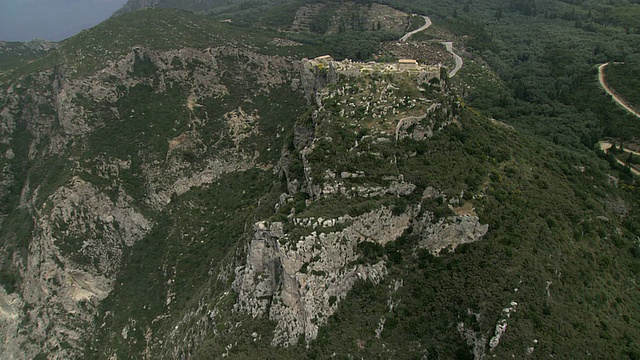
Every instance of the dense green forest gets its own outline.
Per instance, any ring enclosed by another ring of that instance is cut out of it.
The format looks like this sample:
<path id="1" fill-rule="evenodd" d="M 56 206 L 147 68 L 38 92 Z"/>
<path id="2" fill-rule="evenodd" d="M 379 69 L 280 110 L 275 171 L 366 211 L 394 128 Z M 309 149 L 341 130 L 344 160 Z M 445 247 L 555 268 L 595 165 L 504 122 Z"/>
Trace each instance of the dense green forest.
<path id="1" fill-rule="evenodd" d="M 574 5 L 555 1 L 518 1 L 500 2 L 474 1 L 448 7 L 424 4 L 425 10 L 431 7 L 439 19 L 439 23 L 459 35 L 469 35 L 472 39 L 463 42 L 469 54 L 479 54 L 489 65 L 505 87 L 488 86 L 480 87 L 470 94 L 471 104 L 494 118 L 515 125 L 519 128 L 565 146 L 590 148 L 602 136 L 627 137 L 640 135 L 640 127 L 620 110 L 615 108 L 597 85 L 596 66 L 607 61 L 623 61 L 634 56 L 640 47 L 640 35 L 623 26 L 613 26 L 613 23 L 623 23 L 624 17 L 616 18 L 614 10 L 620 6 L 596 6 L 586 2 Z M 628 5 L 623 8 L 637 9 L 639 5 Z"/>
<path id="2" fill-rule="evenodd" d="M 624 63 L 617 63 L 608 65 L 605 72 L 607 82 L 610 87 L 629 104 L 636 109 L 640 108 L 640 55 L 635 55 L 637 56 Z"/>

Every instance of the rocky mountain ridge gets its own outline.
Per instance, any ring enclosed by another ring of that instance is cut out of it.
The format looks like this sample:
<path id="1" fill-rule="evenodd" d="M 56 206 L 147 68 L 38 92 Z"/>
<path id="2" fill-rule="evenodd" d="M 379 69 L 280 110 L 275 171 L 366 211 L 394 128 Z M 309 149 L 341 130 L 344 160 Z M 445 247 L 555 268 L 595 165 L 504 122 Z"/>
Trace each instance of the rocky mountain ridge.
<path id="1" fill-rule="evenodd" d="M 10 71 L 11 68 L 22 63 L 32 61 L 41 57 L 58 48 L 59 44 L 54 42 L 50 42 L 42 39 L 37 39 L 27 42 L 12 42 L 0 41 L 0 76 Z"/>
<path id="2" fill-rule="evenodd" d="M 588 302 L 574 303 L 576 282 L 584 285 L 579 296 L 601 302 L 603 281 L 620 290 L 634 276 L 632 251 L 621 221 L 608 214 L 607 203 L 623 203 L 600 161 L 573 155 L 484 117 L 459 97 L 445 67 L 327 60 L 313 49 L 263 30 L 258 35 L 180 11 L 148 10 L 119 17 L 65 44 L 46 60 L 0 80 L 0 154 L 2 211 L 0 215 L 0 331 L 7 345 L 1 352 L 6 358 L 252 358 L 258 353 L 267 358 L 361 357 L 451 357 L 523 356 L 561 350 L 562 338 L 573 331 L 585 336 L 593 322 L 571 317 L 574 308 L 605 316 Z M 626 314 L 610 321 L 611 332 L 638 320 L 631 310 L 632 293 L 621 291 L 617 312 Z M 173 38 L 149 36 L 149 29 L 173 29 L 194 46 L 176 46 Z M 588 271 L 606 268 L 612 277 L 603 280 Z M 592 342 L 606 350 L 606 341 L 577 335 Z M 612 267 L 606 260 L 613 256 L 626 266 Z M 100 38 L 109 33 L 113 46 Z M 104 55 L 104 66 L 95 64 Z"/>
<path id="3" fill-rule="evenodd" d="M 56 43 L 41 39 L 37 39 L 27 42 L 12 42 L 0 41 L 0 54 L 10 51 L 15 51 L 19 52 L 23 51 L 34 52 L 44 52 L 52 50 L 57 48 L 60 46 Z"/>
<path id="4" fill-rule="evenodd" d="M 49 339 L 49 345 L 38 350 L 52 351 L 63 342 L 72 346 L 60 352 L 60 356 L 79 346 L 77 342 L 90 333 L 96 305 L 110 293 L 126 249 L 150 232 L 155 222 L 142 215 L 123 185 L 121 175 L 132 170 L 132 153 L 122 158 L 104 154 L 95 159 L 85 158 L 78 152 L 90 145 L 84 140 L 109 125 L 104 123 L 104 114 L 100 108 L 88 108 L 88 104 L 109 104 L 106 110 L 116 124 L 123 119 L 138 116 L 132 108 L 127 116 L 120 112 L 117 104 L 132 89 L 152 86 L 160 92 L 167 88 L 186 86 L 182 113 L 185 132 L 167 142 L 166 154 L 145 154 L 145 164 L 139 164 L 137 176 L 143 177 L 146 196 L 136 199 L 136 203 L 160 212 L 176 196 L 180 196 L 191 188 L 209 184 L 225 173 L 243 171 L 249 168 L 264 166 L 257 163 L 258 152 L 248 153 L 239 144 L 253 132 L 251 118 L 239 108 L 239 115 L 233 111 L 223 117 L 236 124 L 229 128 L 229 137 L 236 145 L 227 150 L 219 147 L 213 149 L 202 141 L 201 129 L 208 120 L 197 107 L 200 99 L 222 97 L 230 93 L 220 81 L 220 58 L 245 56 L 252 65 L 264 69 L 254 80 L 265 91 L 286 81 L 281 75 L 290 70 L 285 60 L 234 49 L 222 48 L 205 50 L 185 49 L 160 53 L 136 46 L 128 55 L 94 75 L 84 79 L 72 80 L 54 71 L 42 73 L 28 78 L 39 87 L 10 86 L 3 95 L 5 106 L 2 113 L 3 143 L 9 146 L 8 152 L 33 159 L 71 156 L 65 169 L 75 176 L 63 175 L 62 186 L 50 194 L 39 195 L 42 184 L 25 185 L 22 192 L 23 211 L 31 214 L 38 235 L 30 242 L 27 264 L 13 263 L 21 272 L 22 296 L 32 309 L 29 316 L 46 322 L 37 326 L 47 328 L 59 335 L 52 337 L 50 332 L 31 332 L 26 342 L 15 327 L 9 327 L 5 336 L 17 336 L 15 346 L 40 343 L 41 339 Z M 16 126 L 25 126 L 31 137 L 28 154 L 14 153 Z M 21 304 L 14 299 L 6 302 L 15 304 L 9 312 L 15 326 L 25 320 Z M 154 79 L 130 76 L 147 64 L 163 76 Z M 203 160 L 196 169 L 183 159 L 185 153 L 196 158 L 214 150 L 217 155 Z M 187 71 L 180 65 L 195 62 L 200 64 L 198 72 Z M 6 178 L 3 194 L 20 179 Z M 65 319 L 64 312 L 76 314 L 69 323 Z M 100 179 L 98 186 L 83 179 Z M 10 173 L 10 160 L 4 169 Z M 22 323 L 23 330 L 30 326 Z"/>
<path id="5" fill-rule="evenodd" d="M 246 143 L 262 135 L 260 109 L 242 104 L 219 117 L 228 129 L 225 142 L 211 143 L 202 132 L 212 119 L 201 103 L 230 96 L 237 77 L 225 77 L 228 73 L 249 74 L 250 69 L 262 69 L 247 78 L 263 93 L 284 85 L 320 104 L 345 96 L 345 102 L 354 100 L 350 85 L 333 89 L 337 84 L 350 80 L 339 73 L 328 75 L 323 71 L 275 56 L 265 56 L 250 51 L 227 47 L 157 51 L 136 46 L 127 54 L 90 77 L 74 79 L 55 69 L 29 76 L 8 87 L 3 96 L 3 142 L 9 147 L 5 152 L 34 161 L 39 158 L 61 158 L 61 169 L 68 171 L 51 194 L 43 193 L 41 184 L 28 182 L 22 185 L 22 210 L 33 218 L 34 237 L 30 242 L 28 256 L 4 265 L 20 269 L 19 293 L 4 296 L 5 312 L 12 321 L 4 327 L 5 337 L 13 339 L 13 355 L 23 351 L 34 354 L 42 351 L 64 357 L 78 355 L 82 344 L 91 335 L 100 304 L 112 291 L 128 249 L 158 226 L 149 211 L 162 212 L 173 200 L 194 188 L 205 187 L 228 173 L 243 173 L 252 168 L 270 169 L 274 165 L 261 161 L 260 151 L 278 151 L 270 148 L 247 152 Z M 371 267 L 352 267 L 351 263 L 357 259 L 357 244 L 371 237 L 383 245 L 401 235 L 420 212 L 418 206 L 399 216 L 393 215 L 389 207 L 382 206 L 377 210 L 350 219 L 344 230 L 301 237 L 302 242 L 281 255 L 263 253 L 251 244 L 245 271 L 238 267 L 234 286 L 240 294 L 238 309 L 257 315 L 266 314 L 264 304 L 255 309 L 246 304 L 256 302 L 251 298 L 288 294 L 300 297 L 293 288 L 279 288 L 277 281 L 271 290 L 254 290 L 266 286 L 248 280 L 267 266 L 258 260 L 286 262 L 285 258 L 298 259 L 288 271 L 291 277 L 313 257 L 314 244 L 324 241 L 327 249 L 346 240 L 349 253 L 320 260 L 324 265 L 307 269 L 313 274 L 324 273 L 342 286 L 335 291 L 335 301 L 316 310 L 313 306 L 300 313 L 290 310 L 299 307 L 296 302 L 284 306 L 270 317 L 283 319 L 276 332 L 273 344 L 295 344 L 299 334 L 306 334 L 307 342 L 314 339 L 320 326 L 350 289 L 343 282 L 382 276 L 385 271 L 383 262 Z M 163 149 L 163 153 L 123 153 L 117 157 L 105 152 L 92 160 L 78 151 L 90 151 L 91 139 L 114 124 L 145 119 L 133 108 L 124 113 L 122 103 L 137 89 L 150 89 L 159 94 L 179 88 L 182 95 L 180 130 L 173 130 L 178 135 L 148 149 Z M 284 206 L 303 190 L 315 201 L 339 195 L 371 198 L 409 195 L 416 189 L 414 184 L 392 181 L 387 187 L 369 186 L 348 189 L 343 186 L 352 177 L 365 177 L 342 172 L 340 182 L 314 183 L 311 157 L 316 143 L 330 138 L 317 137 L 304 140 L 308 145 L 300 150 L 306 173 L 304 178 L 287 180 L 290 192 L 282 195 L 278 206 Z M 364 115 L 381 118 L 407 101 L 394 95 L 393 79 L 379 81 L 382 91 L 367 95 L 381 100 Z M 16 125 L 22 123 L 31 140 L 26 153 L 15 150 Z M 136 166 L 143 190 L 137 197 L 122 177 Z M 256 224 L 256 238 L 283 238 L 282 222 L 273 222 L 274 233 L 259 235 L 264 225 Z M 314 114 L 315 118 L 334 115 L 322 105 Z M 383 131 L 377 141 L 390 142 L 395 135 Z M 322 286 L 328 281 L 321 276 L 309 282 Z M 432 234 L 452 232 L 441 222 L 442 230 L 431 230 Z M 35 327 L 50 329 L 46 332 L 17 330 Z M 481 227 L 470 239 L 475 240 L 487 231 Z M 18 184 L 19 178 L 5 184 L 3 191 Z M 246 58 L 244 63 L 225 61 L 231 58 Z M 360 235 L 365 227 L 370 228 L 371 236 Z M 418 77 L 408 86 L 418 89 Z M 266 272 L 265 279 L 281 276 Z M 313 303 L 318 300 L 311 295 L 305 302 Z M 397 127 L 386 122 L 381 129 Z M 454 244 L 457 240 L 444 240 L 445 245 Z M 30 309 L 27 315 L 22 309 L 26 303 Z M 279 170 L 292 174 L 286 165 Z M 25 346 L 45 342 L 43 347 Z M 357 81 L 370 81 L 363 74 Z M 409 104 L 409 110 L 416 111 L 415 104 Z M 276 239 L 267 244 L 278 247 Z M 190 70 L 186 64 L 199 64 Z M 37 86 L 24 86 L 26 80 Z M 317 135 L 323 132 L 318 128 L 312 131 Z M 430 111 L 438 107 L 430 103 Z M 166 307 L 172 303 L 168 295 Z"/>
<path id="6" fill-rule="evenodd" d="M 309 342 L 317 337 L 318 327 L 324 324 L 357 280 L 380 281 L 387 272 L 384 260 L 373 264 L 358 264 L 358 246 L 366 241 L 383 246 L 397 239 L 411 227 L 421 239 L 421 246 L 437 254 L 444 248 L 454 249 L 459 244 L 481 239 L 488 229 L 475 215 L 451 216 L 445 219 L 436 219 L 433 213 L 422 210 L 419 203 L 400 212 L 384 205 L 374 210 L 355 217 L 337 212 L 332 218 L 298 217 L 293 207 L 287 222 L 259 222 L 254 225 L 255 234 L 249 245 L 246 264 L 237 268 L 234 287 L 239 294 L 238 308 L 256 317 L 267 315 L 277 323 L 272 345 L 295 345 L 300 337 Z M 360 198 L 374 199 L 408 197 L 416 190 L 416 185 L 403 181 L 403 175 L 392 172 L 371 177 L 362 170 L 351 172 L 332 169 L 316 163 L 314 154 L 322 149 L 322 142 L 333 142 L 338 140 L 328 136 L 326 127 L 351 127 L 356 131 L 367 128 L 370 133 L 355 142 L 355 146 L 348 151 L 357 157 L 370 155 L 363 151 L 368 141 L 390 144 L 394 135 L 384 129 L 402 128 L 402 118 L 396 126 L 394 119 L 419 109 L 422 101 L 430 104 L 425 116 L 409 126 L 413 132 L 422 135 L 402 134 L 420 141 L 426 141 L 445 126 L 452 124 L 451 110 L 430 98 L 416 97 L 406 104 L 407 98 L 398 98 L 393 80 L 376 79 L 376 72 L 355 75 L 356 84 L 347 82 L 354 77 L 342 75 L 335 70 L 340 64 L 332 63 L 326 74 L 319 62 L 304 66 L 302 71 L 332 80 L 325 87 L 314 90 L 315 100 L 321 106 L 312 114 L 314 138 L 306 141 L 307 145 L 299 150 L 304 168 L 304 179 L 292 179 L 291 170 L 284 167 L 289 191 L 280 196 L 279 208 L 292 201 L 300 190 L 312 200 L 308 206 L 313 209 L 313 203 L 328 199 L 341 199 L 345 203 Z M 403 85 L 417 89 L 419 83 L 425 80 L 425 74 L 404 72 L 409 83 Z M 445 195 L 432 188 L 427 188 L 421 198 L 446 199 Z M 356 112 L 348 113 L 350 108 L 365 108 L 364 118 L 351 123 L 345 119 L 358 119 Z M 345 106 L 339 113 L 341 118 L 333 118 L 339 107 L 332 108 L 330 103 Z M 290 234 L 296 229 L 312 233 L 297 237 Z M 355 187 L 347 184 L 356 179 L 363 185 Z M 434 128 L 437 119 L 443 119 L 443 124 Z M 407 105 L 405 110 L 396 110 L 400 104 Z M 383 154 L 376 154 L 381 162 L 385 162 Z M 303 83 L 309 82 L 308 75 L 303 77 Z M 360 104 L 360 98 L 369 100 Z"/>

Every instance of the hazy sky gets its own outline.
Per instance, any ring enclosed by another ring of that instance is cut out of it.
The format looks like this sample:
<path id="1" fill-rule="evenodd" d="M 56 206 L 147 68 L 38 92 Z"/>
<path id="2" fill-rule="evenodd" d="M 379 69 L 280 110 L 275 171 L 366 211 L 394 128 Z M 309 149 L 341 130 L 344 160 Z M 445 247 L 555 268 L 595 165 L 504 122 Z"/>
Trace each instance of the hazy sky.
<path id="1" fill-rule="evenodd" d="M 83 29 L 91 27 L 106 19 L 124 4 L 127 0 L 0 0 L 0 40 L 9 41 L 27 41 L 37 38 L 55 41 L 70 37 Z"/>

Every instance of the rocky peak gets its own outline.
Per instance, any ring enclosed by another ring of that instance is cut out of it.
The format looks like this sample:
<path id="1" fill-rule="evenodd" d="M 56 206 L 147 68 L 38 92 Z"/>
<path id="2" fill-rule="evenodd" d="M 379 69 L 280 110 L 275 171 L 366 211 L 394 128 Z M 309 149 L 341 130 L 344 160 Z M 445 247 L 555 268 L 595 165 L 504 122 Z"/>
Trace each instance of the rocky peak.
<path id="1" fill-rule="evenodd" d="M 372 156 L 380 163 L 391 161 L 384 154 L 371 150 L 372 145 L 394 148 L 405 138 L 423 142 L 453 122 L 455 115 L 443 86 L 425 85 L 431 79 L 439 79 L 439 69 L 434 69 L 431 77 L 429 69 L 406 71 L 388 64 L 359 64 L 348 61 L 337 62 L 323 58 L 303 61 L 301 69 L 303 87 L 317 107 L 310 116 L 311 124 L 298 124 L 294 138 L 295 152 L 284 151 L 279 166 L 286 178 L 288 192 L 281 195 L 275 210 L 291 208 L 284 221 L 261 221 L 254 224 L 254 234 L 246 249 L 246 260 L 238 266 L 233 288 L 239 294 L 235 310 L 247 313 L 254 317 L 266 316 L 277 323 L 271 345 L 293 346 L 303 337 L 308 343 L 317 337 L 319 329 L 334 312 L 357 281 L 379 282 L 387 274 L 387 265 L 383 259 L 373 262 L 363 261 L 361 249 L 367 246 L 384 246 L 409 232 L 419 238 L 418 246 L 438 255 L 445 248 L 452 250 L 460 244 L 481 240 L 489 226 L 481 224 L 475 213 L 469 212 L 440 217 L 423 208 L 422 200 L 446 201 L 446 196 L 433 188 L 425 189 L 421 200 L 413 195 L 417 188 L 392 167 L 385 173 L 369 174 L 373 169 L 346 171 L 346 163 L 358 163 L 360 157 Z M 344 207 L 332 209 L 331 216 L 304 216 L 324 202 L 339 201 Z M 365 199 L 374 204 L 371 210 L 354 215 L 345 212 L 349 205 Z M 301 211 L 288 205 L 295 201 L 300 190 L 309 197 Z M 427 97 L 418 90 L 419 86 L 432 86 L 442 97 Z M 304 176 L 296 175 L 292 169 L 296 161 L 302 161 Z M 384 203 L 409 202 L 402 210 Z M 351 132 L 356 143 L 343 143 Z M 413 96 L 401 96 L 408 92 L 413 92 Z M 448 200 L 457 204 L 460 198 Z M 346 162 L 340 162 L 339 157 L 346 157 Z"/>

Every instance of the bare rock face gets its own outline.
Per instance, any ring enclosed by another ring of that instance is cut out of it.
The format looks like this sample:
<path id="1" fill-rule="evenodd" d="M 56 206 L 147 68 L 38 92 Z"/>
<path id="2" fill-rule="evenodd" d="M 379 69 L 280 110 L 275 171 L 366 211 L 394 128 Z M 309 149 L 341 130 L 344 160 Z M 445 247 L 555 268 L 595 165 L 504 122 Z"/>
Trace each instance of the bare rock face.
<path id="1" fill-rule="evenodd" d="M 92 320 L 96 313 L 98 303 L 109 294 L 119 266 L 124 247 L 130 246 L 147 234 L 153 224 L 131 206 L 129 198 L 122 192 L 115 201 L 90 184 L 75 177 L 70 183 L 58 189 L 40 210 L 35 210 L 34 218 L 37 228 L 29 247 L 29 253 L 24 265 L 16 264 L 22 271 L 22 294 L 0 294 L 0 306 L 3 319 L 0 323 L 0 333 L 13 344 L 2 353 L 10 357 L 20 353 L 19 347 L 24 345 L 26 353 L 37 353 L 42 350 L 58 354 L 62 357 L 77 357 L 77 344 L 91 331 Z M 28 312 L 23 311 L 24 304 L 28 304 Z M 65 252 L 61 251 L 60 246 L 68 247 Z M 61 344 L 65 344 L 64 349 L 60 352 Z M 37 347 L 38 343 L 43 343 L 44 347 Z"/>
<path id="2" fill-rule="evenodd" d="M 150 61 L 159 73 L 157 89 L 161 92 L 171 85 L 178 84 L 189 87 L 191 95 L 185 102 L 192 111 L 200 99 L 228 95 L 228 90 L 221 82 L 221 76 L 225 69 L 220 59 L 226 57 L 243 58 L 238 67 L 245 70 L 251 65 L 263 70 L 254 72 L 261 92 L 268 92 L 270 87 L 283 84 L 286 80 L 285 75 L 292 65 L 281 57 L 259 55 L 250 51 L 228 47 L 201 50 L 188 48 L 160 52 L 136 47 L 124 57 L 116 61 L 109 61 L 106 67 L 97 73 L 86 78 L 72 79 L 57 71 L 47 71 L 34 76 L 30 81 L 39 85 L 26 88 L 16 85 L 7 89 L 3 97 L 7 99 L 5 107 L 0 110 L 0 135 L 12 132 L 16 121 L 15 115 L 21 106 L 21 117 L 29 120 L 29 130 L 34 136 L 32 159 L 39 155 L 62 154 L 71 139 L 91 133 L 94 128 L 101 125 L 101 119 L 79 103 L 80 96 L 96 102 L 114 103 L 126 94 L 121 91 L 123 86 L 128 89 L 140 84 L 153 85 L 153 81 L 147 78 L 134 76 L 136 61 Z M 196 63 L 201 64 L 192 71 L 176 64 L 176 59 L 181 64 Z M 35 150 L 46 139 L 49 145 L 39 154 Z M 203 119 L 196 119 L 196 123 L 206 121 Z"/>
<path id="3" fill-rule="evenodd" d="M 420 209 L 419 205 L 395 216 L 389 208 L 384 207 L 354 218 L 347 215 L 332 219 L 295 219 L 293 224 L 315 230 L 308 235 L 296 238 L 284 231 L 284 223 L 257 222 L 254 226 L 254 235 L 248 247 L 246 263 L 236 269 L 234 288 L 239 296 L 236 309 L 254 316 L 266 316 L 277 322 L 272 345 L 294 345 L 302 335 L 308 342 L 316 338 L 318 330 L 335 311 L 339 303 L 347 295 L 357 280 L 367 280 L 376 283 L 384 277 L 387 271 L 384 261 L 373 264 L 358 264 L 358 243 L 371 242 L 383 245 L 398 238 L 411 226 L 420 238 L 420 246 L 428 249 L 437 256 L 443 248 L 455 249 L 456 245 L 480 240 L 487 232 L 489 226 L 480 224 L 477 217 L 449 217 L 432 224 L 433 213 L 425 212 L 423 216 L 418 216 Z M 339 231 L 331 231 L 336 228 L 345 227 Z"/>
<path id="4" fill-rule="evenodd" d="M 45 52 L 58 48 L 59 46 L 57 43 L 48 41 L 43 39 L 35 39 L 33 40 L 28 42 L 24 44 L 26 47 L 34 51 L 41 52 L 39 51 Z"/>
<path id="5" fill-rule="evenodd" d="M 382 245 L 397 238 L 409 227 L 415 208 L 400 215 L 393 215 L 390 209 L 382 208 L 354 218 L 344 219 L 318 219 L 321 224 L 350 224 L 342 230 L 320 233 L 313 231 L 310 235 L 294 238 L 284 232 L 282 223 L 257 222 L 254 226 L 255 234 L 249 246 L 246 265 L 236 269 L 236 279 L 233 285 L 239 295 L 237 309 L 248 313 L 255 317 L 266 315 L 277 323 L 272 345 L 294 345 L 302 335 L 308 341 L 316 338 L 319 326 L 323 325 L 358 279 L 378 282 L 387 272 L 383 262 L 371 265 L 353 264 L 359 258 L 357 247 L 359 243 L 369 241 Z"/>
<path id="6" fill-rule="evenodd" d="M 385 5 L 375 3 L 370 6 L 363 6 L 356 3 L 348 2 L 338 9 L 327 32 L 329 34 L 337 33 L 342 29 L 383 30 L 399 33 L 403 33 L 408 26 L 410 15 L 404 12 L 397 10 Z"/>
<path id="7" fill-rule="evenodd" d="M 283 223 L 258 222 L 254 226 L 254 236 L 248 247 L 246 263 L 236 269 L 234 288 L 239 296 L 236 309 L 250 314 L 254 317 L 266 316 L 277 322 L 272 345 L 294 345 L 302 335 L 308 341 L 316 338 L 318 329 L 337 308 L 338 304 L 358 280 L 378 281 L 386 275 L 386 266 L 384 261 L 373 264 L 358 264 L 358 244 L 367 241 L 383 245 L 398 238 L 411 226 L 420 239 L 420 246 L 428 249 L 437 256 L 443 248 L 455 249 L 457 245 L 480 240 L 487 232 L 489 226 L 480 224 L 477 217 L 452 216 L 432 223 L 433 213 L 426 212 L 420 217 L 420 205 L 395 216 L 389 208 L 384 207 L 354 218 L 347 215 L 332 219 L 293 219 L 294 225 L 314 230 L 309 235 L 296 238 L 285 232 Z M 339 232 L 330 230 L 343 227 Z"/>
<path id="8" fill-rule="evenodd" d="M 8 359 L 19 359 L 18 354 L 21 354 L 20 343 L 15 341 L 18 336 L 25 337 L 28 333 L 21 329 L 22 317 L 22 310 L 24 303 L 17 293 L 7 294 L 4 288 L 0 286 L 0 332 L 4 335 L 5 341 L 3 345 L 3 355 Z"/>
<path id="9" fill-rule="evenodd" d="M 477 216 L 451 216 L 438 220 L 434 223 L 431 222 L 432 215 L 427 213 L 421 220 L 415 223 L 414 230 L 421 238 L 420 246 L 429 250 L 432 254 L 437 255 L 445 248 L 453 250 L 459 245 L 480 240 L 488 232 L 488 225 L 481 224 Z"/>
<path id="10" fill-rule="evenodd" d="M 41 39 L 35 39 L 28 42 L 10 42 L 0 41 L 0 54 L 9 54 L 28 55 L 41 54 L 58 48 L 60 44 Z"/>
<path id="11" fill-rule="evenodd" d="M 257 165 L 252 158 L 239 155 L 230 155 L 228 158 L 207 160 L 202 170 L 196 171 L 189 171 L 192 169 L 185 169 L 185 164 L 176 164 L 172 167 L 167 168 L 158 163 L 154 163 L 144 166 L 144 172 L 146 177 L 151 180 L 147 183 L 149 194 L 146 200 L 149 205 L 158 210 L 162 210 L 166 205 L 170 203 L 173 196 L 179 196 L 184 194 L 192 188 L 210 184 L 219 178 L 223 174 L 245 171 Z"/>
<path id="12" fill-rule="evenodd" d="M 228 123 L 230 135 L 235 146 L 235 147 L 239 149 L 241 142 L 252 135 L 259 133 L 259 130 L 255 124 L 258 116 L 257 114 L 248 114 L 240 107 L 224 115 L 226 122 Z"/>
<path id="13" fill-rule="evenodd" d="M 99 273 L 112 276 L 119 267 L 123 246 L 131 246 L 138 240 L 148 233 L 152 225 L 143 215 L 135 211 L 130 204 L 132 200 L 122 190 L 115 201 L 105 194 L 100 192 L 91 184 L 77 177 L 72 180 L 70 184 L 59 189 L 51 196 L 49 200 L 53 207 L 49 216 L 44 219 L 44 224 L 50 226 L 53 233 L 52 239 L 54 246 L 69 246 L 70 239 L 82 239 L 81 243 L 77 244 L 77 254 L 92 260 L 94 266 Z"/>
<path id="14" fill-rule="evenodd" d="M 306 32 L 310 31 L 310 25 L 314 19 L 325 6 L 325 4 L 319 3 L 314 4 L 308 4 L 303 6 L 299 8 L 295 15 L 293 23 L 291 27 L 291 31 L 302 32 Z"/>

